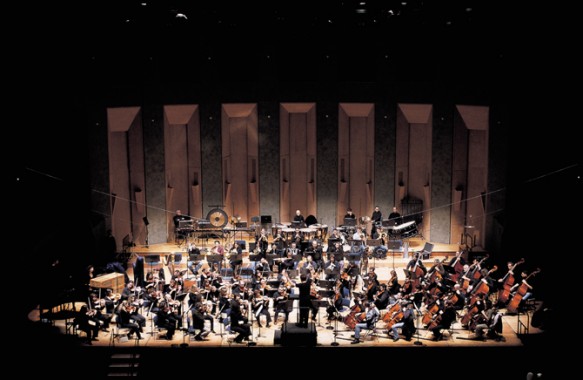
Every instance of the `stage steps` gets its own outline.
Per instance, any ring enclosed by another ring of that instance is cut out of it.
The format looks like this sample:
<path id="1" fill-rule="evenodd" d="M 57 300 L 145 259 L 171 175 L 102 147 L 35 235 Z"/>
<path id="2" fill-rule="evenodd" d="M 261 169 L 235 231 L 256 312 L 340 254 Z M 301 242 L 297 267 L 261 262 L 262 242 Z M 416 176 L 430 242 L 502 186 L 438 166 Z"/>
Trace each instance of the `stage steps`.
<path id="1" fill-rule="evenodd" d="M 139 364 L 140 358 L 140 354 L 136 353 L 117 353 L 111 355 L 109 364 L 108 369 L 108 376 L 138 376 Z"/>

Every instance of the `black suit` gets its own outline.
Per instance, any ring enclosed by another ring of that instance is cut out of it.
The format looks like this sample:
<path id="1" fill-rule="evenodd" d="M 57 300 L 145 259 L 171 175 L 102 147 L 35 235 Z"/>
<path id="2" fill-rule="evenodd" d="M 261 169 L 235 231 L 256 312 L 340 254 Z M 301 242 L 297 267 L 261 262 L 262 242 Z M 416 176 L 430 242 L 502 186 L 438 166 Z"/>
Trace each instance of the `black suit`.
<path id="1" fill-rule="evenodd" d="M 299 298 L 300 316 L 298 325 L 300 326 L 307 327 L 308 320 L 309 314 L 309 308 L 313 307 L 311 300 L 310 293 L 312 280 L 309 277 L 306 281 L 296 285 L 299 289 Z"/>

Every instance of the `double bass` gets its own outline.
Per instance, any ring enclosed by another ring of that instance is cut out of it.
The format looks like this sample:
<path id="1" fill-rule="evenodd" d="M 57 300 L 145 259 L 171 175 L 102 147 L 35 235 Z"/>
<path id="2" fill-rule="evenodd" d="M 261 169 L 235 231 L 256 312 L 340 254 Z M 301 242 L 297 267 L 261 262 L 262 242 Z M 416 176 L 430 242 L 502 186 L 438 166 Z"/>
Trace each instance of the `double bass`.
<path id="1" fill-rule="evenodd" d="M 525 262 L 525 258 L 521 258 L 518 262 L 513 265 L 502 279 L 503 285 L 502 283 L 502 288 L 498 292 L 498 302 L 504 304 L 509 300 L 510 291 L 515 281 L 513 274 L 514 271 L 517 266 Z"/>
<path id="2" fill-rule="evenodd" d="M 517 313 L 518 307 L 524 296 L 528 291 L 530 287 L 527 282 L 528 279 L 537 274 L 542 270 L 538 268 L 531 273 L 524 279 L 522 281 L 512 299 L 509 303 L 507 307 L 508 312 Z"/>
<path id="3" fill-rule="evenodd" d="M 356 320 L 356 315 L 361 312 L 360 306 L 356 304 L 351 308 L 351 309 L 350 313 L 344 318 L 344 322 L 349 328 L 353 330 L 358 322 L 357 318 Z"/>

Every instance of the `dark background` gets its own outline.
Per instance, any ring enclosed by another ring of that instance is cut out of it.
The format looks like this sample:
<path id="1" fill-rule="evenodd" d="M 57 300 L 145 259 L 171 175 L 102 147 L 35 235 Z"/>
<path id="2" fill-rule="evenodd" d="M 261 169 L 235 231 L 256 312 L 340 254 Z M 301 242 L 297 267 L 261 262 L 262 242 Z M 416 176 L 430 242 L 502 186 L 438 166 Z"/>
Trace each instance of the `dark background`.
<path id="1" fill-rule="evenodd" d="M 344 1 L 290 2 L 264 5 L 254 1 L 227 6 L 225 2 L 147 2 L 105 2 L 72 6 L 49 3 L 15 10 L 9 14 L 18 20 L 14 33 L 26 31 L 21 39 L 8 40 L 7 74 L 16 85 L 11 91 L 14 108 L 17 155 L 10 183 L 16 203 L 15 246 L 32 260 L 25 260 L 29 277 L 46 281 L 49 264 L 59 256 L 67 273 L 77 273 L 101 247 L 92 230 L 96 222 L 89 203 L 88 124 L 95 106 L 106 103 L 119 105 L 141 96 L 145 104 L 189 97 L 219 102 L 249 99 L 274 101 L 304 99 L 307 93 L 330 102 L 360 100 L 385 98 L 403 102 L 447 102 L 490 105 L 502 108 L 508 134 L 508 165 L 502 254 L 514 258 L 519 251 L 545 265 L 541 277 L 545 295 L 561 293 L 568 279 L 567 270 L 577 264 L 580 224 L 580 153 L 575 102 L 565 88 L 574 87 L 577 61 L 570 46 L 576 24 L 570 22 L 570 11 L 557 5 L 543 9 L 497 1 L 436 2 L 366 2 L 367 14 L 358 14 L 359 2 Z M 46 282 L 25 281 L 25 293 L 18 315 L 25 316 Z M 551 371 L 532 351 L 510 350 L 507 354 L 515 357 L 528 356 L 516 369 L 517 374 L 527 373 L 530 362 Z M 58 281 L 75 284 L 78 279 L 65 276 Z M 498 353 L 484 350 L 486 358 L 498 358 Z M 176 17 L 177 12 L 187 14 L 188 20 Z M 359 351 L 354 356 L 368 357 Z"/>

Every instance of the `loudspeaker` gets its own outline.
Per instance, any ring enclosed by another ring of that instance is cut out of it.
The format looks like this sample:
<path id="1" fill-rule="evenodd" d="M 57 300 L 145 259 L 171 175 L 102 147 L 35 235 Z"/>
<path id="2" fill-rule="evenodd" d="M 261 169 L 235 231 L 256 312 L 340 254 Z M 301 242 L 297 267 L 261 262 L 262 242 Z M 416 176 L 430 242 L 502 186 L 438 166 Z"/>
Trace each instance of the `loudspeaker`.
<path id="1" fill-rule="evenodd" d="M 272 219 L 271 215 L 261 215 L 261 224 L 270 224 L 272 223 Z"/>
<path id="2" fill-rule="evenodd" d="M 310 322 L 307 327 L 299 327 L 294 323 L 286 322 L 283 326 L 281 332 L 281 337 L 280 341 L 282 346 L 316 346 L 317 342 L 317 335 L 315 323 Z M 274 336 L 274 344 L 276 344 L 275 340 L 279 336 Z"/>
<path id="3" fill-rule="evenodd" d="M 143 220 L 146 226 L 150 225 L 149 224 L 149 221 L 147 217 L 145 216 L 144 218 L 143 216 Z"/>

